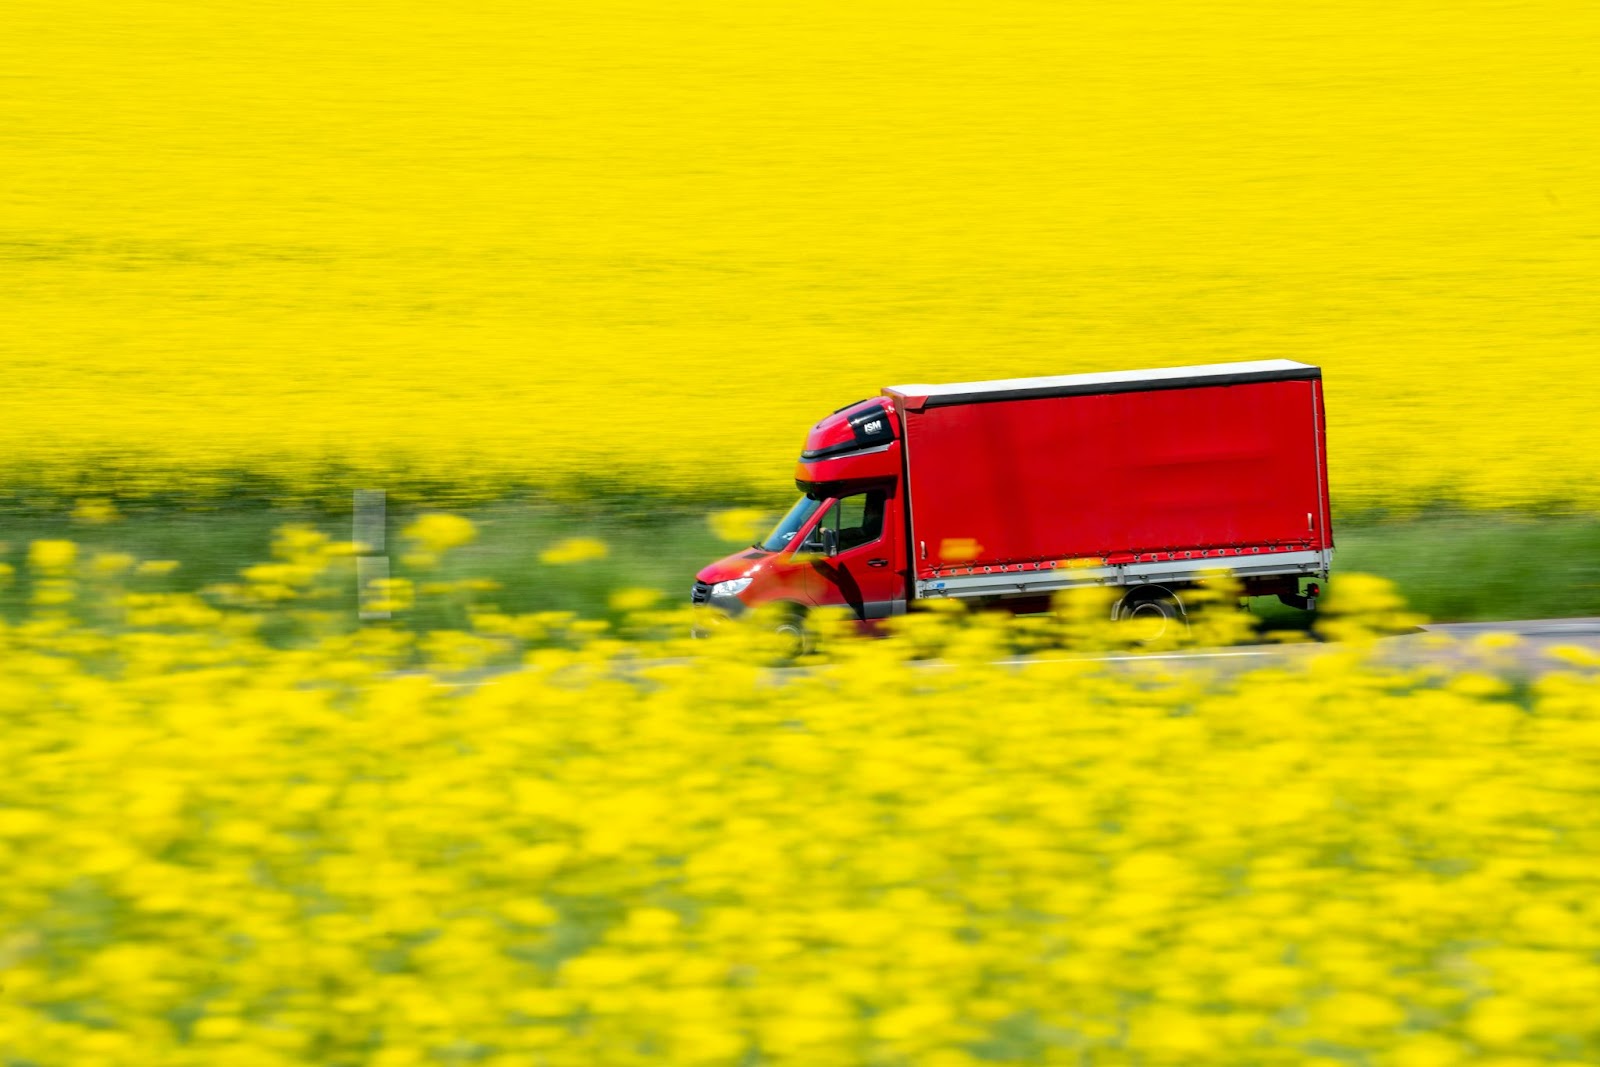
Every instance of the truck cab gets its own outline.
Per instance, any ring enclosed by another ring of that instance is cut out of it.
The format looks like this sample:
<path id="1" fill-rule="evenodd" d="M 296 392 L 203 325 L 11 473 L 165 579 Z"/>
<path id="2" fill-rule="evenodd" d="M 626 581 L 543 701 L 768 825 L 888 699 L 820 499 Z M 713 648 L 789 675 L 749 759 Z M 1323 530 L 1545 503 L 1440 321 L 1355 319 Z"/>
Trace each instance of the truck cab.
<path id="1" fill-rule="evenodd" d="M 902 484 L 902 441 L 897 414 L 885 398 L 877 397 L 846 406 L 821 421 L 809 432 L 794 476 L 802 495 L 763 540 L 704 568 L 697 574 L 692 599 L 734 616 L 760 604 L 774 604 L 795 618 L 824 606 L 843 608 L 864 623 L 905 613 L 911 579 L 906 548 L 906 499 Z"/>

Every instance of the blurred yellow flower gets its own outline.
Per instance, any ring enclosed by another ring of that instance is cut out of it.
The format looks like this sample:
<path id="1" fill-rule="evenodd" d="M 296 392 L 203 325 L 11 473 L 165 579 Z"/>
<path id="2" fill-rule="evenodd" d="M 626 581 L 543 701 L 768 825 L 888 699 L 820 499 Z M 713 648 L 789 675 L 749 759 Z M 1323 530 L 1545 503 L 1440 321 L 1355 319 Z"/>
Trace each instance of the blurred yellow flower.
<path id="1" fill-rule="evenodd" d="M 1318 608 L 1317 631 L 1335 640 L 1356 643 L 1369 642 L 1377 638 L 1411 631 L 1426 621 L 1425 617 L 1407 610 L 1403 599 L 1392 581 L 1378 576 L 1356 573 L 1341 573 L 1330 584 L 1330 591 Z"/>
<path id="2" fill-rule="evenodd" d="M 1528 1006 L 1511 997 L 1491 996 L 1474 1005 L 1466 1021 L 1466 1032 L 1476 1041 L 1491 1048 L 1500 1049 L 1516 1045 L 1526 1034 L 1532 1024 Z"/>
<path id="3" fill-rule="evenodd" d="M 36 540 L 30 544 L 28 563 L 30 570 L 44 574 L 61 574 L 71 569 L 77 557 L 77 547 L 74 542 L 63 540 Z"/>
<path id="4" fill-rule="evenodd" d="M 976 540 L 969 538 L 947 538 L 941 542 L 939 551 L 942 559 L 953 562 L 969 561 L 975 559 L 983 550 Z"/>
<path id="5" fill-rule="evenodd" d="M 372 612 L 396 612 L 410 609 L 414 605 L 415 591 L 413 583 L 408 579 L 392 577 L 385 579 L 378 579 L 371 582 L 372 599 L 365 604 L 365 610 Z"/>
<path id="6" fill-rule="evenodd" d="M 648 610 L 660 601 L 661 595 L 658 590 L 642 588 L 620 589 L 609 596 L 609 605 L 613 610 L 624 613 Z"/>
<path id="7" fill-rule="evenodd" d="M 605 558 L 609 551 L 604 542 L 594 538 L 580 537 L 560 541 L 540 553 L 538 558 L 541 562 L 552 565 L 562 565 L 597 561 Z"/>
<path id="8" fill-rule="evenodd" d="M 737 508 L 715 512 L 708 516 L 708 525 L 714 535 L 721 540 L 742 545 L 752 544 L 764 534 L 771 523 L 771 514 L 756 508 Z"/>
<path id="9" fill-rule="evenodd" d="M 110 501 L 99 498 L 79 499 L 71 515 L 72 521 L 88 525 L 101 525 L 115 522 L 121 518 L 116 508 Z"/>
<path id="10" fill-rule="evenodd" d="M 91 570 L 97 575 L 110 576 L 125 573 L 135 566 L 136 560 L 132 554 L 123 552 L 104 552 L 95 554 L 91 562 Z"/>
<path id="11" fill-rule="evenodd" d="M 422 516 L 404 529 L 401 536 L 415 543 L 428 553 L 437 555 L 472 542 L 477 536 L 477 529 L 470 520 L 458 515 L 443 513 L 430 513 Z"/>
<path id="12" fill-rule="evenodd" d="M 1576 667 L 1600 667 L 1600 649 L 1592 649 L 1570 643 L 1550 647 L 1545 650 L 1545 655 Z"/>

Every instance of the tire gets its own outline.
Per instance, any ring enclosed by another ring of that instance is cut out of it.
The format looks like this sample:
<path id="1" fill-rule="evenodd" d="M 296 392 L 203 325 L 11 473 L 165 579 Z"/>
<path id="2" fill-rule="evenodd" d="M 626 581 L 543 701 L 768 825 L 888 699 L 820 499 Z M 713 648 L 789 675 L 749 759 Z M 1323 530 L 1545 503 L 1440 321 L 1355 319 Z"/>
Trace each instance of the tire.
<path id="1" fill-rule="evenodd" d="M 797 658 L 810 650 L 811 642 L 809 632 L 805 624 L 805 610 L 798 606 L 791 606 L 780 614 L 774 626 L 774 631 L 786 640 L 786 655 L 790 658 Z"/>
<path id="2" fill-rule="evenodd" d="M 1187 628 L 1187 620 L 1177 600 L 1170 593 L 1162 592 L 1135 598 L 1131 596 L 1119 604 L 1116 618 L 1120 622 L 1129 622 L 1138 624 L 1136 639 L 1143 643 L 1151 643 L 1173 636 Z"/>

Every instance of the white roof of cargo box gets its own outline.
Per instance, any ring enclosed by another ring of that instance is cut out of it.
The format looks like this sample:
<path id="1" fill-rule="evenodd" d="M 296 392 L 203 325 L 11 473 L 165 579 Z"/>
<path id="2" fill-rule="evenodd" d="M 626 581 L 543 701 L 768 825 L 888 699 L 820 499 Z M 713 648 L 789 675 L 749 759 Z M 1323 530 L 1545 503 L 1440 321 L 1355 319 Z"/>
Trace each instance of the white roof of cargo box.
<path id="1" fill-rule="evenodd" d="M 884 387 L 883 394 L 905 398 L 913 407 L 936 406 L 989 401 L 1130 392 L 1276 381 L 1321 379 L 1321 368 L 1295 361 L 1279 359 L 1117 372 L 1107 372 L 943 384 L 915 384 Z"/>

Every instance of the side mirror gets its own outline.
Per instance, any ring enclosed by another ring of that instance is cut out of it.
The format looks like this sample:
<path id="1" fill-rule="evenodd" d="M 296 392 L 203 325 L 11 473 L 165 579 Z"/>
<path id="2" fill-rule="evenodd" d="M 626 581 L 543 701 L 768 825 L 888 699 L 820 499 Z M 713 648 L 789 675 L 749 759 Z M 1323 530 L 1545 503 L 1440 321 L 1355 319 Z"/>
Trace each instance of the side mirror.
<path id="1" fill-rule="evenodd" d="M 831 528 L 823 528 L 822 533 L 823 551 L 825 556 L 831 557 L 836 555 L 838 551 L 838 532 Z"/>

